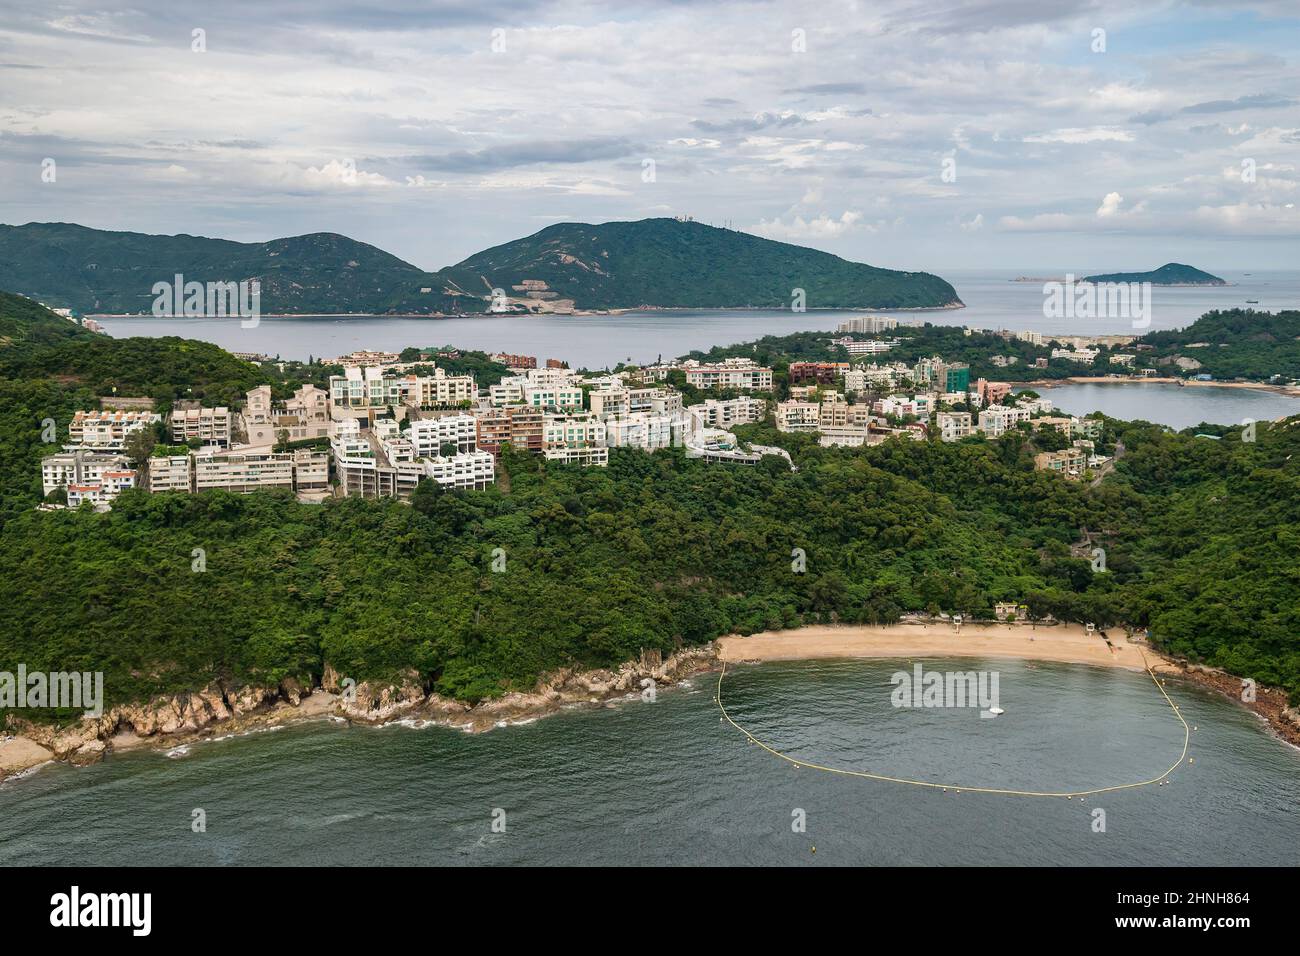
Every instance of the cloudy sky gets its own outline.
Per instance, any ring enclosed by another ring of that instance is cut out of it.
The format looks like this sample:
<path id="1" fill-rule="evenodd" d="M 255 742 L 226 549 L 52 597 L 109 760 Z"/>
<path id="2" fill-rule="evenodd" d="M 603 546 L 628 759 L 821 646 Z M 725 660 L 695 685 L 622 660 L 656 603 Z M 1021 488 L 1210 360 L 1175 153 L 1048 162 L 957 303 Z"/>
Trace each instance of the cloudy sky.
<path id="1" fill-rule="evenodd" d="M 558 221 L 599 221 L 683 214 L 884 266 L 935 271 L 1146 268 L 1174 259 L 1214 269 L 1296 268 L 1300 246 L 1300 2 L 922 0 L 726 3 L 440 2 L 272 0 L 215 11 L 209 0 L 109 5 L 0 0 L 0 222 L 71 221 L 102 228 L 260 240 L 314 231 L 340 231 L 432 269 Z"/>

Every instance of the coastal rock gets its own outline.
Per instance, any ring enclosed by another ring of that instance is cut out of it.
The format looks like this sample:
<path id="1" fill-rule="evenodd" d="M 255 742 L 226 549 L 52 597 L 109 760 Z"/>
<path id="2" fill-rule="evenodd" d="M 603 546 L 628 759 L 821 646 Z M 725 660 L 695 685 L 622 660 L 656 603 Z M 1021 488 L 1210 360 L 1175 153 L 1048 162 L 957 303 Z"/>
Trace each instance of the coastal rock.
<path id="1" fill-rule="evenodd" d="M 281 697 L 293 706 L 299 706 L 303 694 L 303 689 L 297 680 L 292 677 L 287 677 L 279 684 L 279 692 Z"/>

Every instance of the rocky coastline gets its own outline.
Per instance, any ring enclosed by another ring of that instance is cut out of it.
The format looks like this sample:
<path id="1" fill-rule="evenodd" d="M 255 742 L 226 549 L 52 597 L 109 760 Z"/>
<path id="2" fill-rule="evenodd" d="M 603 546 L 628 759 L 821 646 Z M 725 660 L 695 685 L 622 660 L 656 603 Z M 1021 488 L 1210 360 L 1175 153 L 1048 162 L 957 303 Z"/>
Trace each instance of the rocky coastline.
<path id="1" fill-rule="evenodd" d="M 548 715 L 571 707 L 596 705 L 632 695 L 647 695 L 716 665 L 715 645 L 684 649 L 662 660 L 655 654 L 613 668 L 581 671 L 569 667 L 549 673 L 530 692 L 513 692 L 474 705 L 426 692 L 414 671 L 399 683 L 348 682 L 327 664 L 319 685 L 305 686 L 291 678 L 270 686 L 246 685 L 235 687 L 217 681 L 199 691 L 157 697 L 147 703 L 115 706 L 98 718 L 87 717 L 73 726 L 53 726 L 20 720 L 0 730 L 0 782 L 53 761 L 85 766 L 113 753 L 143 748 L 169 749 L 207 739 L 304 721 L 334 718 L 371 726 L 410 719 L 475 733 Z"/>
<path id="2" fill-rule="evenodd" d="M 664 659 L 653 657 L 627 662 L 614 669 L 578 670 L 566 667 L 544 676 L 530 692 L 513 692 L 474 705 L 426 692 L 414 672 L 400 683 L 346 682 L 328 665 L 318 685 L 308 687 L 291 678 L 271 686 L 213 684 L 197 692 L 160 696 L 144 704 L 116 706 L 99 718 L 85 718 L 77 725 L 59 727 L 22 721 L 0 730 L 0 780 L 26 774 L 51 761 L 87 766 L 111 754 L 145 748 L 172 749 L 215 737 L 249 732 L 311 720 L 338 719 L 372 727 L 406 719 L 476 733 L 543 717 L 574 707 L 599 705 L 664 689 L 719 664 L 719 645 L 713 644 L 685 649 Z M 1158 666 L 1160 676 L 1196 684 L 1230 698 L 1258 715 L 1280 739 L 1300 749 L 1300 708 L 1290 707 L 1283 689 L 1257 686 L 1255 701 L 1242 701 L 1242 678 L 1220 670 L 1180 659 Z"/>

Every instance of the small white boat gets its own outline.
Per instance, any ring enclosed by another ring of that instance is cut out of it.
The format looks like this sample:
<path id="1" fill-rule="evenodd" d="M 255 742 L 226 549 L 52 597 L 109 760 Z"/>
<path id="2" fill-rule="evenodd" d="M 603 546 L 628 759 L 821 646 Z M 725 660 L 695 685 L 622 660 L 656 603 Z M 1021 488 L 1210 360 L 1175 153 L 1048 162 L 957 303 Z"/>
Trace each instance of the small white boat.
<path id="1" fill-rule="evenodd" d="M 992 715 L 997 716 L 1002 714 L 1006 711 L 999 707 L 991 707 L 988 712 Z"/>

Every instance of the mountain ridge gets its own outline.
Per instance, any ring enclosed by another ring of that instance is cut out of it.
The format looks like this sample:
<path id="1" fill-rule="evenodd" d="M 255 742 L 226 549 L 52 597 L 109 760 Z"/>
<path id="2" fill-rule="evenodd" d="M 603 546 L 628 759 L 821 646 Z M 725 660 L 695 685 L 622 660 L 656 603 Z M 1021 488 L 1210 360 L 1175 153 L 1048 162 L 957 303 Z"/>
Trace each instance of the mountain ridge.
<path id="1" fill-rule="evenodd" d="M 883 269 L 816 250 L 689 221 L 661 218 L 596 224 L 559 222 L 530 235 L 491 247 L 431 273 L 371 245 L 338 233 L 322 232 L 252 243 L 182 234 L 173 236 L 102 230 L 70 223 L 0 224 L 0 286 L 56 305 L 94 313 L 139 314 L 151 311 L 153 284 L 182 274 L 187 282 L 260 280 L 262 314 L 474 314 L 492 311 L 527 313 L 672 308 L 792 308 L 801 289 L 805 308 L 954 308 L 963 305 L 952 286 L 934 274 Z"/>

